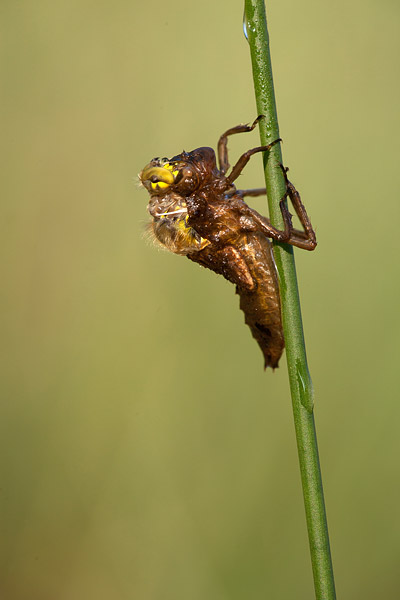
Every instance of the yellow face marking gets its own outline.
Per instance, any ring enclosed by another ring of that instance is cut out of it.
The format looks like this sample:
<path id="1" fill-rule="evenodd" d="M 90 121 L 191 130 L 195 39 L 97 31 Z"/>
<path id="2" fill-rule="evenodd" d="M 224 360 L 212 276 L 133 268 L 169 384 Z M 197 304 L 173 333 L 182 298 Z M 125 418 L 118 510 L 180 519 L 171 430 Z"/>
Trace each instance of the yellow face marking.
<path id="1" fill-rule="evenodd" d="M 162 189 L 168 188 L 167 187 L 171 184 L 169 183 L 161 181 L 160 181 L 158 182 L 151 182 L 151 186 L 153 190 Z"/>

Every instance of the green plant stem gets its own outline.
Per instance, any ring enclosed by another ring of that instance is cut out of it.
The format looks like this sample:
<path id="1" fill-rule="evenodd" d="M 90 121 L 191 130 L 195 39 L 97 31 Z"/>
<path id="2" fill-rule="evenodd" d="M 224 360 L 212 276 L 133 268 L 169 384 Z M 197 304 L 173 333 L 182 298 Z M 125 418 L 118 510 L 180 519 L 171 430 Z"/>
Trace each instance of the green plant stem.
<path id="1" fill-rule="evenodd" d="M 274 253 L 279 275 L 287 360 L 303 492 L 316 596 L 317 600 L 332 600 L 336 597 L 320 468 L 313 410 L 313 389 L 307 362 L 293 249 L 290 245 L 274 244 Z M 279 132 L 275 100 L 264 0 L 245 0 L 245 26 L 250 47 L 258 115 L 266 115 L 260 122 L 261 144 L 266 145 L 279 137 Z M 281 170 L 277 165 L 282 162 L 280 144 L 275 144 L 264 162 L 269 208 L 272 224 L 282 229 L 283 222 L 279 207 L 279 202 L 285 191 L 285 183 Z"/>

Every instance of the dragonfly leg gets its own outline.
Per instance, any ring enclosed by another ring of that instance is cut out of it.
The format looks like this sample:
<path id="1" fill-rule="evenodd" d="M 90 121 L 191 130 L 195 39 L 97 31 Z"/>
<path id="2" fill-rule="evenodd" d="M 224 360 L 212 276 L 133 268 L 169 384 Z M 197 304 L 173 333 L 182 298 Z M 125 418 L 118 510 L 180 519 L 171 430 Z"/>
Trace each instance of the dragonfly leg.
<path id="1" fill-rule="evenodd" d="M 242 198 L 247 196 L 250 197 L 255 197 L 263 195 L 266 195 L 266 188 L 255 188 L 257 189 L 237 190 L 234 192 Z"/>
<path id="2" fill-rule="evenodd" d="M 269 144 L 265 146 L 260 146 L 249 150 L 242 155 L 232 169 L 231 173 L 226 179 L 231 183 L 237 179 L 241 173 L 243 169 L 249 161 L 252 155 L 260 152 L 269 151 L 272 147 L 272 146 L 281 141 L 280 137 Z"/>
<path id="3" fill-rule="evenodd" d="M 259 115 L 251 125 L 244 125 L 242 124 L 229 129 L 225 133 L 220 136 L 218 143 L 218 156 L 220 172 L 223 174 L 225 174 L 229 168 L 227 141 L 228 136 L 239 133 L 244 132 L 249 132 L 253 130 L 261 119 L 264 118 L 264 115 Z"/>
<path id="4" fill-rule="evenodd" d="M 271 223 L 269 219 L 261 215 L 255 210 L 245 205 L 240 209 L 242 214 L 241 221 L 243 228 L 250 231 L 260 230 L 266 235 L 277 241 L 295 246 L 307 250 L 314 250 L 317 244 L 316 237 L 309 218 L 305 208 L 301 201 L 300 195 L 294 186 L 287 178 L 287 170 L 281 165 L 285 177 L 286 185 L 286 191 L 279 204 L 284 223 L 284 229 L 280 230 L 274 227 Z M 289 198 L 301 223 L 303 230 L 293 228 L 291 215 L 286 204 L 286 197 Z M 238 193 L 241 198 L 244 195 L 259 195 L 258 193 L 251 194 L 246 194 L 247 190 L 243 190 L 244 194 Z M 252 189 L 247 191 L 252 193 Z M 257 192 L 262 190 L 253 190 Z"/>
<path id="5" fill-rule="evenodd" d="M 292 228 L 291 231 L 291 235 L 287 243 L 289 243 L 300 248 L 310 250 L 314 250 L 317 244 L 315 232 L 314 231 L 310 220 L 306 210 L 301 200 L 300 194 L 292 183 L 288 180 L 287 173 L 288 169 L 281 165 L 280 165 L 285 177 L 286 185 L 286 194 L 289 198 L 303 228 L 303 231 Z"/>

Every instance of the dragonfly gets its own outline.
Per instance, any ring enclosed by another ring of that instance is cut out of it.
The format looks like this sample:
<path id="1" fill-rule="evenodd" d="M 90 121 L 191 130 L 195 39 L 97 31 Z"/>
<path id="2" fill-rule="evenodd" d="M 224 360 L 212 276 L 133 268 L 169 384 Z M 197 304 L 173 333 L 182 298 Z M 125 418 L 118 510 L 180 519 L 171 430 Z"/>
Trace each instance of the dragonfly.
<path id="1" fill-rule="evenodd" d="M 222 276 L 234 284 L 248 325 L 264 356 L 264 367 L 277 368 L 284 349 L 284 339 L 278 277 L 272 249 L 272 240 L 307 250 L 314 250 L 317 244 L 315 233 L 298 192 L 287 176 L 288 169 L 277 163 L 277 167 L 282 170 L 286 185 L 285 193 L 279 203 L 284 225 L 282 230 L 273 226 L 270 220 L 246 204 L 244 198 L 266 194 L 266 188 L 240 190 L 233 185 L 253 155 L 262 152 L 269 152 L 280 139 L 275 140 L 268 145 L 255 147 L 242 154 L 231 170 L 228 158 L 228 139 L 231 135 L 252 131 L 264 116 L 260 115 L 252 124 L 241 124 L 227 130 L 219 137 L 216 154 L 211 147 L 203 147 L 168 158 L 153 158 L 139 174 L 140 183 L 148 190 L 150 196 L 148 211 L 152 218 L 150 226 L 154 239 L 174 254 L 182 255 Z M 288 198 L 300 222 L 302 229 L 293 228 L 292 217 L 287 206 Z"/>

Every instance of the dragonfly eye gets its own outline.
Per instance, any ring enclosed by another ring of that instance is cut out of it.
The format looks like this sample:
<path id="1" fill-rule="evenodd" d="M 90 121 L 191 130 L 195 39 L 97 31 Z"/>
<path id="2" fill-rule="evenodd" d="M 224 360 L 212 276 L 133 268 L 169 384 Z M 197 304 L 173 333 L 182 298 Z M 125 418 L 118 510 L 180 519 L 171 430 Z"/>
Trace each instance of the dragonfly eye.
<path id="1" fill-rule="evenodd" d="M 166 190 L 169 186 L 175 182 L 176 177 L 179 173 L 173 164 L 167 162 L 161 166 L 155 166 L 151 163 L 146 167 L 145 167 L 140 175 L 140 178 L 143 184 L 149 189 L 155 191 L 161 191 Z"/>

